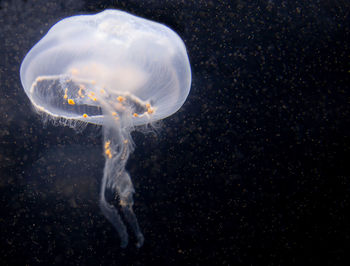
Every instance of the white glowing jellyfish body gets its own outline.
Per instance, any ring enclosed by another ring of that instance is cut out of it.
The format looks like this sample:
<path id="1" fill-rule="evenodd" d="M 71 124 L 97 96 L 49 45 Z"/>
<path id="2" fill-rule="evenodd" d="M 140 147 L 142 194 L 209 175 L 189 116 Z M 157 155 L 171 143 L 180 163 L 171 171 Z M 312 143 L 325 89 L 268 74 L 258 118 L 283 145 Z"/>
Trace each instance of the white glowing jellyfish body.
<path id="1" fill-rule="evenodd" d="M 113 189 L 119 197 L 124 219 L 130 224 L 137 238 L 137 246 L 143 246 L 143 237 L 132 209 L 133 202 L 132 195 L 134 191 L 130 177 L 125 168 L 128 156 L 133 149 L 133 145 L 130 133 L 136 126 L 146 124 L 169 116 L 177 111 L 185 101 L 190 90 L 191 74 L 189 61 L 184 43 L 176 33 L 166 26 L 116 10 L 107 10 L 95 15 L 80 15 L 63 19 L 53 26 L 49 31 L 30 51 L 23 60 L 20 71 L 21 81 L 26 93 L 34 106 L 40 112 L 46 114 L 51 118 L 71 126 L 77 126 L 77 121 L 102 125 L 104 134 L 104 152 L 106 160 L 100 198 L 100 206 L 103 213 L 116 228 L 121 238 L 121 246 L 125 247 L 129 241 L 126 227 L 115 207 L 108 203 L 105 197 L 105 189 Z"/>

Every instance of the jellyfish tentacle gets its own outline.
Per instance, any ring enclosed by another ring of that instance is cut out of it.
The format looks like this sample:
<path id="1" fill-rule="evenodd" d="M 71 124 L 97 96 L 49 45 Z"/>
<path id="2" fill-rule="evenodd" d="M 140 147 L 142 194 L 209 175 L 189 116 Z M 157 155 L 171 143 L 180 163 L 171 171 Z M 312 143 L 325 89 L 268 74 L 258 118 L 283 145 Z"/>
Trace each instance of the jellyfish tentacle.
<path id="1" fill-rule="evenodd" d="M 101 188 L 101 196 L 100 205 L 103 213 L 116 229 L 121 239 L 121 246 L 124 247 L 128 244 L 128 234 L 124 223 L 116 208 L 107 202 L 105 198 L 105 190 L 108 188 L 116 192 L 119 197 L 119 202 L 124 219 L 129 224 L 135 235 L 137 240 L 136 246 L 141 247 L 144 241 L 144 237 L 141 231 L 135 214 L 133 211 L 133 194 L 135 191 L 129 174 L 125 168 L 128 158 L 133 148 L 132 140 L 129 131 L 124 129 L 121 127 L 104 127 L 104 144 L 106 161 L 103 180 Z"/>
<path id="2" fill-rule="evenodd" d="M 107 202 L 105 197 L 106 185 L 109 173 L 110 172 L 106 170 L 110 168 L 108 164 L 111 163 L 107 160 L 105 166 L 105 167 L 101 188 L 99 205 L 102 212 L 106 218 L 110 221 L 117 231 L 121 241 L 120 245 L 123 249 L 124 248 L 128 245 L 128 235 L 126 227 L 121 218 L 119 214 L 117 209 L 112 205 Z"/>
<path id="3" fill-rule="evenodd" d="M 118 179 L 120 182 L 120 184 L 117 184 L 117 188 L 120 199 L 120 203 L 122 211 L 126 220 L 131 227 L 137 239 L 136 247 L 138 247 L 138 248 L 142 246 L 144 241 L 144 237 L 141 231 L 135 214 L 133 210 L 133 205 L 134 203 L 133 198 L 133 194 L 135 191 L 131 182 L 130 176 L 127 171 L 124 171 Z"/>

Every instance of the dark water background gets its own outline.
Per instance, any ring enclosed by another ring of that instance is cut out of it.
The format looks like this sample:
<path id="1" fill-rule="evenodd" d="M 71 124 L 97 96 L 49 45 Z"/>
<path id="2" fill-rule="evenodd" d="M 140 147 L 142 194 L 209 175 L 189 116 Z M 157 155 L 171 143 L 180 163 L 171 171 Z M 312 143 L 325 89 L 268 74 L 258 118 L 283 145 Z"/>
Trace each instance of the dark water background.
<path id="1" fill-rule="evenodd" d="M 1 0 L 0 5 L 0 240 L 0 265 L 349 265 L 350 235 L 349 118 L 350 36 L 349 1 L 158 1 L 87 1 Z M 49 124 L 45 128 L 39 115 L 33 112 L 19 81 L 19 65 L 28 51 L 54 23 L 67 16 L 99 12 L 107 8 L 116 8 L 166 24 L 177 32 L 186 43 L 192 67 L 193 81 L 189 97 L 179 112 L 164 121 L 158 135 L 135 133 L 136 150 L 129 160 L 128 167 L 136 189 L 134 208 L 145 237 L 145 245 L 140 249 L 135 248 L 132 239 L 127 249 L 121 249 L 117 234 L 98 209 L 98 194 L 104 163 L 99 129 L 91 126 L 78 135 L 74 130 Z"/>

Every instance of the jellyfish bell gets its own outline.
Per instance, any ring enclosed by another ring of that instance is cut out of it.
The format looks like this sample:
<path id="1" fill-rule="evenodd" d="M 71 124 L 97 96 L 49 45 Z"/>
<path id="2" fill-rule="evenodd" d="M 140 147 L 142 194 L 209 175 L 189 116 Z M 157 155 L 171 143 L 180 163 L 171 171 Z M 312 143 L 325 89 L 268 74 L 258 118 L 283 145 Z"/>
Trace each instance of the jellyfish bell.
<path id="1" fill-rule="evenodd" d="M 95 15 L 84 15 L 69 17 L 58 22 L 49 31 L 30 51 L 23 60 L 20 72 L 22 84 L 28 96 L 36 108 L 53 116 L 68 119 L 76 119 L 86 122 L 104 124 L 99 114 L 93 114 L 83 118 L 83 114 L 71 106 L 69 111 L 57 106 L 57 99 L 47 99 L 47 84 L 40 86 L 40 81 L 49 79 L 58 80 L 62 83 L 58 86 L 53 84 L 52 98 L 59 98 L 60 93 L 64 96 L 65 85 L 73 87 L 67 91 L 72 94 L 74 102 L 84 103 L 88 106 L 100 106 L 96 103 L 90 102 L 88 98 L 73 93 L 79 85 L 83 85 L 96 94 L 100 94 L 101 89 L 107 88 L 110 93 L 125 95 L 130 94 L 142 104 L 151 104 L 157 111 L 151 116 L 138 116 L 133 119 L 133 125 L 139 125 L 165 118 L 178 110 L 184 102 L 190 90 L 191 74 L 189 62 L 184 43 L 176 33 L 166 26 L 116 10 L 107 10 Z M 73 81 L 73 84 L 65 81 Z"/>
<path id="2" fill-rule="evenodd" d="M 168 27 L 118 10 L 107 10 L 95 15 L 80 15 L 63 19 L 53 26 L 48 32 L 29 52 L 25 57 L 20 68 L 20 75 L 23 88 L 36 110 L 65 125 L 75 127 L 78 121 L 83 124 L 90 123 L 102 125 L 104 138 L 104 155 L 106 159 L 100 194 L 100 206 L 103 213 L 116 229 L 121 239 L 121 246 L 125 247 L 128 243 L 128 235 L 125 224 L 115 207 L 106 200 L 105 193 L 106 189 L 113 190 L 118 196 L 123 217 L 133 230 L 137 240 L 137 246 L 143 246 L 143 236 L 132 208 L 134 189 L 129 175 L 125 168 L 128 157 L 133 148 L 133 143 L 129 132 L 136 127 L 162 119 L 176 112 L 182 105 L 189 94 L 191 82 L 191 71 L 185 45 L 179 36 Z"/>

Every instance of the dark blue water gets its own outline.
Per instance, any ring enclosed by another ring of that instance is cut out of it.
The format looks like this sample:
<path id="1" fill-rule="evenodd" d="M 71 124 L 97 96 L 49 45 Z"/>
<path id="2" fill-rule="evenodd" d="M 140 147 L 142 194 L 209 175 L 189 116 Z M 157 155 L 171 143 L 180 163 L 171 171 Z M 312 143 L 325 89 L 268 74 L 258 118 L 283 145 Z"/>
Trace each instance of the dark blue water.
<path id="1" fill-rule="evenodd" d="M 292 3 L 281 1 L 152 1 L 4 1 L 0 2 L 0 211 L 0 260 L 2 265 L 288 265 L 346 265 L 350 243 L 350 179 L 347 165 L 349 154 L 349 42 L 350 38 L 349 3 L 345 1 L 301 1 Z M 121 250 L 118 235 L 99 210 L 98 196 L 104 163 L 100 128 L 90 126 L 80 134 L 69 128 L 43 125 L 42 118 L 33 111 L 19 81 L 19 65 L 27 52 L 57 20 L 72 15 L 98 12 L 107 8 L 116 8 L 168 25 L 185 40 L 192 66 L 193 82 L 189 97 L 179 112 L 164 121 L 157 135 L 133 133 L 136 148 L 127 165 L 136 189 L 134 209 L 145 237 L 145 244 L 140 250 L 133 246 L 135 239 L 131 239 L 128 248 Z"/>

